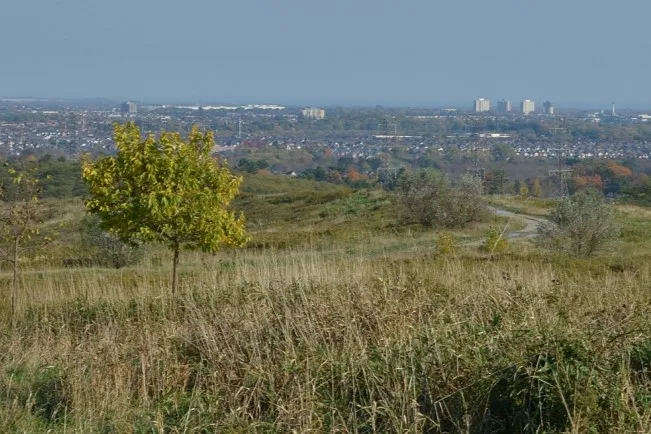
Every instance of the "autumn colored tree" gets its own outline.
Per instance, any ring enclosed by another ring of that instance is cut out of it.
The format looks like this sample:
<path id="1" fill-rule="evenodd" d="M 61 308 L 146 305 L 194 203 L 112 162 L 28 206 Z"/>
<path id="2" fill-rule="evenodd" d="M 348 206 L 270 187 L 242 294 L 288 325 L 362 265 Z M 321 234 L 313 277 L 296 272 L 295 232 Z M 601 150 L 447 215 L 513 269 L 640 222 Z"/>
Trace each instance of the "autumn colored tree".
<path id="1" fill-rule="evenodd" d="M 363 176 L 353 167 L 351 167 L 347 169 L 346 178 L 349 183 L 353 183 L 363 178 Z"/>
<path id="2" fill-rule="evenodd" d="M 576 165 L 572 167 L 576 190 L 589 187 L 593 187 L 601 189 L 606 194 L 618 194 L 621 190 L 626 188 L 632 181 L 633 172 L 630 168 L 611 160 L 605 161 L 600 160 L 596 161 L 589 161 Z"/>
<path id="3" fill-rule="evenodd" d="M 114 141 L 117 148 L 117 155 L 100 158 L 96 161 L 84 160 L 82 177 L 89 187 L 89 198 L 85 201 L 88 212 L 100 216 L 102 227 L 129 243 L 162 242 L 173 251 L 172 293 L 176 292 L 178 282 L 177 271 L 181 249 L 199 249 L 205 252 L 213 253 L 223 246 L 239 246 L 246 242 L 244 217 L 229 209 L 229 204 L 238 193 L 242 178 L 234 176 L 226 166 L 211 156 L 214 145 L 213 135 L 209 132 L 203 133 L 195 127 L 185 142 L 178 133 L 166 132 L 157 137 L 150 135 L 143 139 L 137 126 L 131 122 L 124 125 L 114 125 Z"/>
<path id="4" fill-rule="evenodd" d="M 601 190 L 603 187 L 603 182 L 601 176 L 597 175 L 590 176 L 587 175 L 583 176 L 574 176 L 572 179 L 574 186 L 575 191 L 581 191 L 585 190 L 589 188 L 593 188 Z"/>
<path id="5" fill-rule="evenodd" d="M 617 163 L 611 160 L 607 161 L 607 166 L 613 176 L 620 177 L 628 177 L 632 176 L 632 172 L 630 168 L 627 167 Z"/>

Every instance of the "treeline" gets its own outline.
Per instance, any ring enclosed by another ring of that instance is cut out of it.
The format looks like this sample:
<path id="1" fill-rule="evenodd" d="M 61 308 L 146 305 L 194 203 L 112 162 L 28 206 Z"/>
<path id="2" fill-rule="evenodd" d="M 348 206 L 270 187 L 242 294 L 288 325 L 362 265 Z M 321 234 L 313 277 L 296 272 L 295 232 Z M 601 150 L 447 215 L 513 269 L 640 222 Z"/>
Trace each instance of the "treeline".
<path id="1" fill-rule="evenodd" d="M 371 158 L 355 158 L 347 156 L 336 159 L 324 155 L 316 157 L 312 165 L 299 172 L 288 171 L 285 174 L 304 179 L 348 185 L 353 188 L 372 188 L 378 186 L 385 187 L 389 177 L 397 178 L 404 170 L 417 169 L 433 169 L 450 173 L 463 173 L 471 160 L 460 163 L 451 163 L 441 156 L 427 155 L 414 160 L 411 165 L 400 164 L 397 155 L 383 155 Z M 624 197 L 641 204 L 651 204 L 651 178 L 642 167 L 636 167 L 635 161 L 618 162 L 611 160 L 587 160 L 567 159 L 566 164 L 571 171 L 565 180 L 568 193 L 572 194 L 592 188 L 612 197 Z M 507 147 L 497 146 L 490 152 L 494 167 L 475 174 L 483 179 L 483 194 L 510 194 L 539 197 L 552 196 L 559 192 L 559 180 L 532 166 L 529 170 L 519 170 L 515 173 L 510 173 L 502 167 L 513 158 Z M 273 167 L 265 158 L 241 158 L 235 168 L 246 173 L 274 173 Z"/>
<path id="2" fill-rule="evenodd" d="M 579 192 L 593 187 L 608 196 L 621 197 L 638 204 L 651 205 L 651 169 L 637 166 L 635 161 L 618 162 L 610 160 L 570 160 L 565 162 L 572 171 L 566 180 L 569 193 Z M 11 171 L 30 171 L 43 187 L 43 198 L 66 198 L 83 196 L 86 192 L 86 187 L 81 178 L 81 162 L 47 154 L 39 158 L 32 155 L 7 159 L 0 163 L 0 184 L 5 192 L 10 191 L 12 180 Z M 392 167 L 390 155 L 363 159 L 347 156 L 336 159 L 322 156 L 317 163 L 297 173 L 289 171 L 285 174 L 304 179 L 327 182 L 358 188 L 372 188 L 385 185 L 391 177 L 396 177 L 410 166 L 400 166 L 396 169 L 386 169 Z M 509 176 L 503 168 L 492 168 L 483 173 L 484 194 L 511 194 L 540 197 L 554 195 L 558 181 L 552 177 L 533 174 L 529 176 Z M 237 170 L 251 174 L 272 172 L 272 165 L 264 158 L 241 158 L 235 166 Z M 445 161 L 438 158 L 421 158 L 413 161 L 412 168 L 432 168 L 443 171 L 449 171 Z M 505 154 L 498 148 L 493 150 L 494 161 L 510 159 L 510 155 Z"/>

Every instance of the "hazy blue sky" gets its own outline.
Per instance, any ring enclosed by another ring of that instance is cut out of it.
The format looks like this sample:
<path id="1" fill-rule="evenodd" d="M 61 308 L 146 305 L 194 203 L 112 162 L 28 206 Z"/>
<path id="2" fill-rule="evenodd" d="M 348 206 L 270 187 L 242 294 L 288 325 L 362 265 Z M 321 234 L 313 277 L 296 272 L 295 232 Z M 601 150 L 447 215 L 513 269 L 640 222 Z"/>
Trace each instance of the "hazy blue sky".
<path id="1" fill-rule="evenodd" d="M 436 106 L 454 101 L 468 104 L 474 97 L 551 100 L 561 105 L 580 102 L 607 103 L 613 99 L 621 105 L 651 106 L 651 40 L 648 21 L 651 16 L 651 0 L 638 0 L 186 0 L 3 0 L 0 9 L 0 96 L 99 97 L 123 99 L 340 105 L 368 104 Z"/>

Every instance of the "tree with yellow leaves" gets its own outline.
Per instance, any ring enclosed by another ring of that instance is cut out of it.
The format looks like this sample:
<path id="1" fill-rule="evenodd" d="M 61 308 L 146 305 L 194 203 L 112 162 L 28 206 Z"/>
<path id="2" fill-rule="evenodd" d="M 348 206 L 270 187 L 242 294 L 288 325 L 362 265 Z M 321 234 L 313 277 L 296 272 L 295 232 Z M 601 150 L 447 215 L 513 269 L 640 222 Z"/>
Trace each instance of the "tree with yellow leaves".
<path id="1" fill-rule="evenodd" d="M 228 206 L 238 193 L 242 178 L 233 175 L 226 165 L 211 156 L 214 143 L 212 132 L 203 133 L 194 127 L 186 141 L 177 133 L 165 132 L 158 136 L 150 135 L 143 139 L 139 129 L 133 122 L 114 126 L 114 142 L 117 148 L 117 155 L 104 157 L 96 161 L 84 160 L 82 177 L 89 187 L 89 197 L 86 201 L 87 211 L 100 217 L 102 227 L 129 243 L 162 242 L 173 251 L 172 294 L 176 292 L 178 284 L 177 271 L 181 249 L 198 249 L 212 254 L 224 246 L 242 246 L 246 241 L 244 215 L 237 215 Z"/>

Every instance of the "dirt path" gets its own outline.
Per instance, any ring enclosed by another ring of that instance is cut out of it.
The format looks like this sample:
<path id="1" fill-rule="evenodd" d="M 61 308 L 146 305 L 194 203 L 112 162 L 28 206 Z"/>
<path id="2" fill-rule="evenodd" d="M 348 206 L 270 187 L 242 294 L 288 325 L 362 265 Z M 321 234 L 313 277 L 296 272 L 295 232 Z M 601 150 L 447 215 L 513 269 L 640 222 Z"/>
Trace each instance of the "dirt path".
<path id="1" fill-rule="evenodd" d="M 519 230 L 510 230 L 508 226 L 503 238 L 507 239 L 533 239 L 536 235 L 538 225 L 548 220 L 542 217 L 536 217 L 525 214 L 520 214 L 491 206 L 487 208 L 496 215 L 510 219 L 515 218 L 525 221 L 525 227 Z M 463 243 L 461 245 L 474 247 L 482 245 L 483 241 L 481 238 Z M 511 222 L 509 219 L 509 225 Z"/>
<path id="2" fill-rule="evenodd" d="M 536 217 L 524 214 L 519 214 L 506 210 L 493 207 L 488 207 L 490 211 L 494 212 L 496 215 L 509 218 L 518 218 L 524 221 L 526 225 L 524 228 L 516 231 L 507 231 L 504 236 L 509 239 L 520 238 L 533 238 L 536 234 L 538 225 L 548 220 L 542 217 Z"/>

